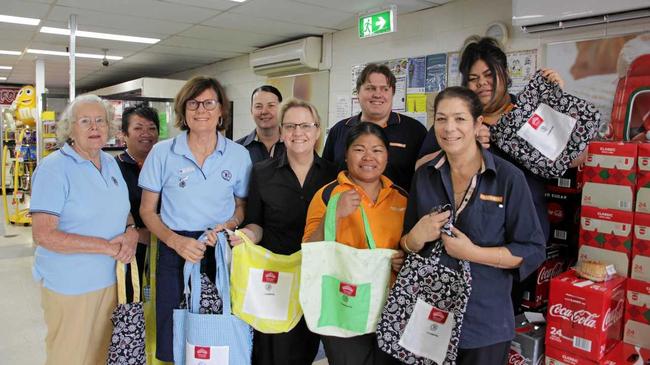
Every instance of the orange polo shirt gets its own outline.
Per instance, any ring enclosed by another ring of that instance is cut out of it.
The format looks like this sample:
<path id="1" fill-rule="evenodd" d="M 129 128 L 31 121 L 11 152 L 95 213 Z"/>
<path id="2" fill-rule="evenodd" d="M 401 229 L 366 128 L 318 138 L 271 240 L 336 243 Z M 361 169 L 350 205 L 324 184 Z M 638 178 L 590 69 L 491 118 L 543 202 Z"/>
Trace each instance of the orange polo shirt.
<path id="1" fill-rule="evenodd" d="M 326 205 L 323 199 L 324 193 L 330 197 L 351 189 L 356 189 L 362 197 L 362 205 L 366 213 L 377 248 L 398 249 L 403 227 L 403 223 L 407 202 L 407 193 L 385 176 L 381 175 L 382 188 L 379 193 L 376 204 L 365 193 L 362 188 L 355 184 L 346 176 L 346 172 L 342 171 L 338 175 L 336 180 L 320 189 L 313 197 L 308 210 L 305 231 L 303 237 L 303 243 L 313 234 L 320 224 L 326 213 Z M 337 242 L 356 248 L 368 248 L 365 236 L 363 222 L 360 211 L 358 208 L 354 213 L 337 221 L 336 238 Z"/>

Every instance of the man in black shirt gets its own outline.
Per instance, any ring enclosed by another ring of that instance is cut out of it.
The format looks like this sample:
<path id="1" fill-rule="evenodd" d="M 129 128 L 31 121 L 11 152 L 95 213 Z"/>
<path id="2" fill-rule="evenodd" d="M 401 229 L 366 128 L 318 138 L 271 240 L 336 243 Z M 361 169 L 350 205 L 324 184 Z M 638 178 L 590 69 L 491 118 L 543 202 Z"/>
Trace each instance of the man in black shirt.
<path id="1" fill-rule="evenodd" d="M 285 150 L 284 144 L 280 140 L 280 135 L 278 117 L 278 113 L 279 105 L 282 101 L 282 95 L 278 89 L 269 85 L 264 85 L 255 89 L 251 96 L 251 113 L 257 127 L 248 135 L 236 141 L 237 143 L 242 145 L 249 151 L 252 162 L 254 163 L 281 155 Z"/>
<path id="2" fill-rule="evenodd" d="M 409 189 L 419 151 L 427 132 L 425 127 L 414 119 L 407 116 L 392 112 L 392 103 L 396 81 L 395 77 L 386 65 L 369 64 L 363 70 L 356 82 L 356 87 L 361 108 L 361 113 L 353 117 L 341 120 L 330 129 L 323 152 L 322 157 L 337 164 L 341 170 L 345 168 L 345 141 L 349 129 L 362 121 L 371 122 L 383 127 L 389 141 L 388 164 L 384 174 L 397 185 L 407 190 Z"/>

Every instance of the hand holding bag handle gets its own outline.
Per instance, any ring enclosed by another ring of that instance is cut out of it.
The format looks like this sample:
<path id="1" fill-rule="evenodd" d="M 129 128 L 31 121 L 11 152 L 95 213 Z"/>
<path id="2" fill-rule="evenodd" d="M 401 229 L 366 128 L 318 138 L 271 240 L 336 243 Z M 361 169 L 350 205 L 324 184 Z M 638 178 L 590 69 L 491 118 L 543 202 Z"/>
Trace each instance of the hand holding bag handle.
<path id="1" fill-rule="evenodd" d="M 327 205 L 325 217 L 324 230 L 324 241 L 336 241 L 336 212 L 341 193 L 337 193 L 331 197 Z M 360 208 L 367 244 L 370 249 L 376 249 L 376 244 L 369 223 L 368 219 L 363 206 L 359 205 L 359 210 Z"/>

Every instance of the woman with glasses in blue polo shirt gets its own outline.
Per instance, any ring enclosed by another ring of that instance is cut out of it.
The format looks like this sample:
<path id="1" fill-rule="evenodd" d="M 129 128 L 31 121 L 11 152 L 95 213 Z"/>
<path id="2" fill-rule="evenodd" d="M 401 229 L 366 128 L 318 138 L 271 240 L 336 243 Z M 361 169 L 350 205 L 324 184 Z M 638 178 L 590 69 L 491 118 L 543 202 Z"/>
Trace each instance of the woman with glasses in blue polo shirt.
<path id="1" fill-rule="evenodd" d="M 149 154 L 140 173 L 139 184 L 143 189 L 140 213 L 147 228 L 161 240 L 156 277 L 156 320 L 157 338 L 156 357 L 163 361 L 173 361 L 173 309 L 178 307 L 182 297 L 182 269 L 185 261 L 198 262 L 205 258 L 203 267 L 210 278 L 215 278 L 214 239 L 207 246 L 196 240 L 206 229 L 235 229 L 243 219 L 251 164 L 249 153 L 245 148 L 226 138 L 220 133 L 227 128 L 229 102 L 221 85 L 216 79 L 198 76 L 188 81 L 177 94 L 174 105 L 176 116 L 176 126 L 184 132 L 174 138 L 156 144 Z M 156 208 L 161 200 L 159 216 Z"/>
<path id="2" fill-rule="evenodd" d="M 435 136 L 441 151 L 430 161 L 418 169 L 414 176 L 406 211 L 401 246 L 408 253 L 420 252 L 427 243 L 441 239 L 445 247 L 440 263 L 454 267 L 458 260 L 469 260 L 472 277 L 472 288 L 463 321 L 457 361 L 457 365 L 505 364 L 514 332 L 514 318 L 510 294 L 513 280 L 523 280 L 545 260 L 545 240 L 535 209 L 534 203 L 523 173 L 512 164 L 482 148 L 476 137 L 483 121 L 481 100 L 472 90 L 461 87 L 450 87 L 439 93 L 434 102 L 434 124 Z M 453 222 L 452 236 L 441 234 L 441 229 L 451 218 Z M 441 204 L 449 204 L 450 210 L 432 214 L 432 208 Z"/>
<path id="3" fill-rule="evenodd" d="M 33 175 L 31 209 L 33 238 L 36 245 L 33 273 L 35 278 L 41 282 L 41 303 L 47 328 L 46 345 L 46 365 L 71 364 L 105 364 L 112 331 L 111 314 L 117 304 L 115 261 L 130 263 L 135 253 L 138 235 L 129 212 L 129 200 L 127 187 L 115 159 L 101 149 L 116 130 L 111 124 L 113 117 L 112 105 L 95 95 L 86 94 L 78 97 L 68 105 L 57 124 L 57 138 L 64 146 L 42 160 Z"/>

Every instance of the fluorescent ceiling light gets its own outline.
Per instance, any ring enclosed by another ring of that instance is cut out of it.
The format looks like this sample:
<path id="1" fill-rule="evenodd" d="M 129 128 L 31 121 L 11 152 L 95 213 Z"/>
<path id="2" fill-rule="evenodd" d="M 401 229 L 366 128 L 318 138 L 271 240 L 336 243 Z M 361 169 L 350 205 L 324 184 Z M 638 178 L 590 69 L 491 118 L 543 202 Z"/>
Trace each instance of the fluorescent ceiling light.
<path id="1" fill-rule="evenodd" d="M 18 56 L 22 54 L 22 52 L 18 51 L 0 50 L 0 54 L 7 55 L 14 55 Z"/>
<path id="2" fill-rule="evenodd" d="M 21 17 L 5 15 L 0 14 L 0 22 L 11 23 L 17 24 L 32 25 L 36 26 L 40 23 L 40 19 L 33 18 Z"/>
<path id="3" fill-rule="evenodd" d="M 0 81 L 3 81 L 7 79 L 6 77 L 0 77 Z"/>
<path id="4" fill-rule="evenodd" d="M 113 40 L 139 43 L 154 44 L 160 41 L 160 39 L 152 38 L 139 37 L 115 34 L 94 32 L 77 30 L 75 33 L 77 37 L 82 37 L 100 39 Z M 45 33 L 63 35 L 70 36 L 70 30 L 63 28 L 41 27 L 40 32 Z"/>
<path id="5" fill-rule="evenodd" d="M 246 1 L 247 0 L 229 0 L 233 2 L 242 3 Z"/>
<path id="6" fill-rule="evenodd" d="M 101 59 L 105 58 L 109 60 L 120 60 L 124 58 L 120 56 L 115 56 L 107 55 L 105 56 L 101 54 L 76 53 L 75 53 L 75 56 L 81 58 Z M 69 52 L 53 51 L 49 50 L 31 49 L 27 49 L 27 53 L 36 54 L 52 55 L 69 57 Z"/>
<path id="7" fill-rule="evenodd" d="M 0 70 L 11 70 L 12 68 L 12 66 L 0 66 Z"/>

